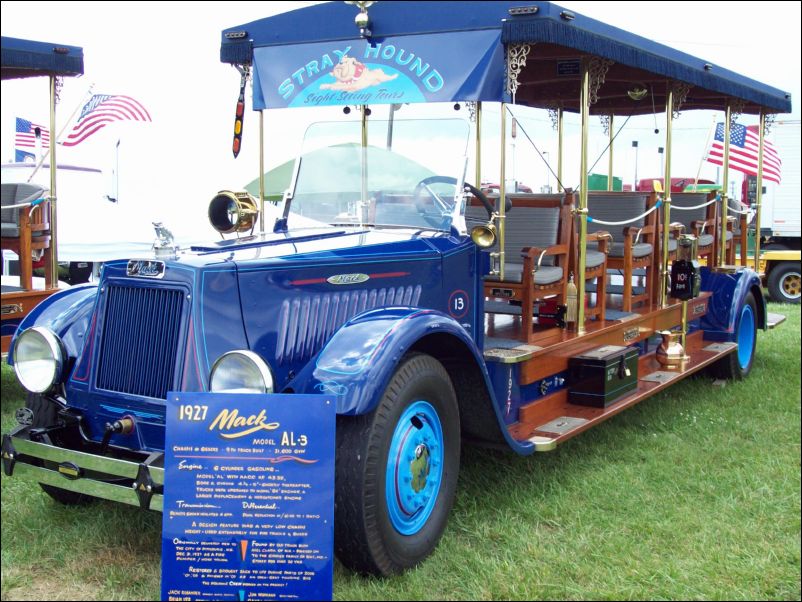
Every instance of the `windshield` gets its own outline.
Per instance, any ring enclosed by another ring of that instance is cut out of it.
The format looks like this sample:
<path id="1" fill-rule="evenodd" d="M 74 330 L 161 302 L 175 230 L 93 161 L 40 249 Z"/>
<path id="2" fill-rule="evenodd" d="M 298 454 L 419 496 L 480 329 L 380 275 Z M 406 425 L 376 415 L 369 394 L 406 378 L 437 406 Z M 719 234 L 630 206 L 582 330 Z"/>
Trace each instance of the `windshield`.
<path id="1" fill-rule="evenodd" d="M 289 207 L 288 224 L 299 223 L 309 224 L 309 219 L 325 224 L 448 230 L 455 215 L 459 213 L 457 203 L 461 199 L 470 127 L 466 121 L 459 119 L 431 119 L 409 120 L 395 118 L 384 121 L 370 120 L 368 124 L 367 146 L 362 148 L 362 130 L 360 121 L 315 123 L 307 129 Z"/>

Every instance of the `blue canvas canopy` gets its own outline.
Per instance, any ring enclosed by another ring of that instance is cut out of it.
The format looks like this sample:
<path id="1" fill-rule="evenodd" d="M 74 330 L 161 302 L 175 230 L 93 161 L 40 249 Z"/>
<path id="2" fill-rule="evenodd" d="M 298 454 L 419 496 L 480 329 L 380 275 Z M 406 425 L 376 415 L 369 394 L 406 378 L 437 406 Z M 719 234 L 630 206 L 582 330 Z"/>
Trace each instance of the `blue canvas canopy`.
<path id="1" fill-rule="evenodd" d="M 517 104 L 578 110 L 580 61 L 594 56 L 612 61 L 591 113 L 630 115 L 652 113 L 652 102 L 638 102 L 627 94 L 635 83 L 650 91 L 649 99 L 663 106 L 668 82 L 687 83 L 690 87 L 682 109 L 722 109 L 728 101 L 737 103 L 743 113 L 781 113 L 791 111 L 791 95 L 698 58 L 546 2 L 531 3 L 522 8 L 521 2 L 381 2 L 369 7 L 371 37 L 361 40 L 354 19 L 358 9 L 339 1 L 303 8 L 222 31 L 221 61 L 252 66 L 255 74 L 254 108 L 332 104 L 366 104 L 433 101 L 510 101 L 505 89 L 506 48 L 526 43 L 532 48 L 518 78 Z M 366 81 L 358 82 L 363 73 L 370 75 Z"/>
<path id="2" fill-rule="evenodd" d="M 74 46 L 27 40 L 2 36 L 2 80 L 10 79 L 52 75 L 61 76 L 75 76 L 82 75 L 84 71 L 83 56 L 83 48 Z"/>

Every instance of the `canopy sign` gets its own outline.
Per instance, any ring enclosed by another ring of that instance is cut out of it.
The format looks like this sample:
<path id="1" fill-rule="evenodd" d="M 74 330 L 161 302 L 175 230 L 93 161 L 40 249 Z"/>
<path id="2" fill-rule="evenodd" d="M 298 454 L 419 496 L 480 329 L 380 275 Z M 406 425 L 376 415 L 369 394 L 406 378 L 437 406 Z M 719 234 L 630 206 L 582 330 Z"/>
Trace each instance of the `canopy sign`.
<path id="1" fill-rule="evenodd" d="M 504 59 L 499 30 L 481 30 L 470 32 L 453 32 L 435 35 L 416 35 L 384 38 L 380 41 L 357 40 L 254 48 L 254 109 L 343 105 L 442 102 L 465 100 L 499 100 L 503 89 Z"/>

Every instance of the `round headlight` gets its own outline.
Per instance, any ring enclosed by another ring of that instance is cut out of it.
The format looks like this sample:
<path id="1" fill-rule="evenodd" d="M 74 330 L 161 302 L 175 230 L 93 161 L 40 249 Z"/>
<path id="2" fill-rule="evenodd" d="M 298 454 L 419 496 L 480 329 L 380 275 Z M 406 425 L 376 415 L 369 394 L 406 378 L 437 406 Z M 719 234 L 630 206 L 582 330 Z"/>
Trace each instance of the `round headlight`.
<path id="1" fill-rule="evenodd" d="M 33 327 L 23 332 L 17 339 L 14 350 L 14 368 L 19 381 L 28 390 L 35 393 L 43 393 L 59 380 L 62 374 L 64 362 L 64 355 L 62 345 L 58 337 L 49 330 L 42 327 Z"/>
<path id="2" fill-rule="evenodd" d="M 272 374 L 267 364 L 255 353 L 245 350 L 229 351 L 218 358 L 211 369 L 210 380 L 210 392 L 239 393 L 272 393 L 274 384 Z"/>

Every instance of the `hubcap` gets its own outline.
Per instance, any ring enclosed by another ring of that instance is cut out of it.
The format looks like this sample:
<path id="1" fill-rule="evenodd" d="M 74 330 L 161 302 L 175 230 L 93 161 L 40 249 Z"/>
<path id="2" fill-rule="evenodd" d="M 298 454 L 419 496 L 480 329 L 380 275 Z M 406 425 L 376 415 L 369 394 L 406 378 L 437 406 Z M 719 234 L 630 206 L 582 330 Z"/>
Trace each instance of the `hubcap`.
<path id="1" fill-rule="evenodd" d="M 747 304 L 743 306 L 738 333 L 738 359 L 741 369 L 744 370 L 748 367 L 752 356 L 752 352 L 755 342 L 755 319 L 751 306 Z"/>
<path id="2" fill-rule="evenodd" d="M 394 430 L 387 461 L 385 494 L 389 517 L 394 528 L 403 535 L 414 535 L 425 525 L 435 507 L 442 479 L 444 451 L 442 426 L 436 411 L 432 405 L 425 401 L 416 401 L 405 409 Z"/>
<path id="3" fill-rule="evenodd" d="M 782 280 L 782 289 L 786 297 L 790 299 L 796 299 L 800 297 L 801 290 L 800 289 L 800 273 L 790 273 Z"/>

